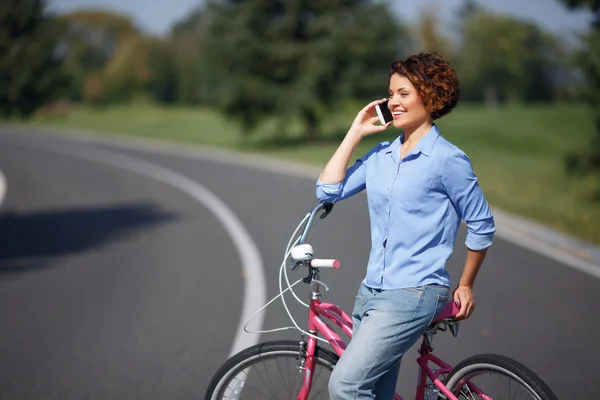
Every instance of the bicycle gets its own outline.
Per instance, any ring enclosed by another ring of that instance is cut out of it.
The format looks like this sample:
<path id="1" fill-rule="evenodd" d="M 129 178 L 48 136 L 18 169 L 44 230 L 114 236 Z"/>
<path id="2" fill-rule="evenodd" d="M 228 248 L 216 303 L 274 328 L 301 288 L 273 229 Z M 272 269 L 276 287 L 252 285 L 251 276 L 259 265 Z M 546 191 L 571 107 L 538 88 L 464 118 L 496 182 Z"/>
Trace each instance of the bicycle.
<path id="1" fill-rule="evenodd" d="M 337 326 L 347 337 L 352 338 L 352 319 L 337 305 L 322 302 L 321 286 L 328 292 L 330 288 L 320 280 L 320 269 L 335 269 L 340 267 L 339 260 L 314 258 L 312 247 L 305 240 L 318 212 L 323 209 L 322 220 L 330 213 L 333 207 L 332 203 L 320 203 L 301 221 L 289 242 L 280 270 L 280 294 L 255 313 L 246 325 L 259 313 L 280 296 L 294 326 L 261 332 L 271 332 L 287 329 L 298 329 L 302 334 L 301 341 L 267 341 L 245 349 L 229 358 L 217 371 L 209 384 L 205 399 L 268 399 L 275 398 L 305 400 L 309 398 L 328 398 L 327 391 L 328 377 L 322 380 L 323 384 L 318 386 L 323 371 L 332 371 L 337 361 L 346 348 L 346 344 L 326 321 Z M 460 308 L 451 300 L 439 315 L 424 332 L 417 360 L 419 375 L 415 400 L 442 399 L 446 400 L 469 399 L 495 400 L 507 398 L 514 399 L 518 393 L 529 394 L 531 398 L 539 400 L 558 400 L 545 382 L 526 366 L 510 358 L 496 354 L 482 354 L 469 357 L 453 367 L 433 354 L 433 335 L 440 331 L 448 330 L 457 338 L 460 322 L 454 318 Z M 298 302 L 309 308 L 308 330 L 300 328 L 289 311 L 283 295 L 289 289 Z M 491 386 L 479 381 L 492 373 L 509 380 L 507 396 L 489 390 Z M 291 289 L 301 282 L 312 286 L 309 304 L 304 304 Z M 301 267 L 308 268 L 308 275 L 291 285 L 288 277 L 286 264 L 291 255 L 291 272 Z M 292 243 L 294 236 L 306 220 L 302 236 Z M 281 366 L 285 361 L 293 363 L 291 367 L 286 363 L 286 371 L 291 375 L 285 378 Z M 282 271 L 289 286 L 282 291 Z M 318 345 L 317 341 L 328 343 L 333 351 Z M 256 378 L 258 383 L 254 385 L 248 384 L 250 378 Z M 399 394 L 395 394 L 394 400 L 402 400 Z M 278 375 L 274 382 L 272 376 Z"/>

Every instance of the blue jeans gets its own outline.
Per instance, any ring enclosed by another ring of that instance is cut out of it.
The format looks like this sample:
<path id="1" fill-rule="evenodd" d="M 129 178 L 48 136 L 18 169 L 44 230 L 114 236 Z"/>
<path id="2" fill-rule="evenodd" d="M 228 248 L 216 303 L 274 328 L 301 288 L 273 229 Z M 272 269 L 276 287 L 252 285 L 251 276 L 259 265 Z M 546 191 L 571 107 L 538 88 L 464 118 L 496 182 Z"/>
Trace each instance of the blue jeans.
<path id="1" fill-rule="evenodd" d="M 329 383 L 330 400 L 371 399 L 392 399 L 394 394 L 402 357 L 418 340 L 432 321 L 442 310 L 449 300 L 450 292 L 449 287 L 438 285 L 429 285 L 405 289 L 383 290 L 369 288 L 363 282 L 360 286 L 352 315 L 354 324 L 353 337 L 333 370 Z"/>

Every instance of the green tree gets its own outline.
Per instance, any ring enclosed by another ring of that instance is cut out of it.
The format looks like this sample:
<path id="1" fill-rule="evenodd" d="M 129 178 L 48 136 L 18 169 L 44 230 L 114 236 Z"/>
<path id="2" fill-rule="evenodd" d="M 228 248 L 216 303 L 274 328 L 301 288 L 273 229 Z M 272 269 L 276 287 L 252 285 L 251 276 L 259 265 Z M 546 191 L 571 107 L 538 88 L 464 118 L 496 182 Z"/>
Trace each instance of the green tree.
<path id="1" fill-rule="evenodd" d="M 64 54 L 64 69 L 71 79 L 71 84 L 66 90 L 66 95 L 72 100 L 81 100 L 96 101 L 105 96 L 105 85 L 103 71 L 107 65 L 119 51 L 122 44 L 132 37 L 139 36 L 139 31 L 128 17 L 107 11 L 93 10 L 81 10 L 61 15 L 59 20 L 62 26 L 61 43 L 61 48 Z"/>
<path id="2" fill-rule="evenodd" d="M 503 101 L 526 100 L 551 100 L 553 92 L 553 75 L 559 66 L 557 54 L 559 47 L 556 38 L 540 29 L 537 25 L 508 16 L 494 14 L 468 3 L 463 9 L 462 20 L 461 45 L 458 68 L 465 87 L 465 97 L 475 100 L 484 100 L 488 106 L 496 106 Z"/>
<path id="3" fill-rule="evenodd" d="M 139 95 L 149 92 L 150 84 L 161 64 L 157 62 L 168 56 L 163 52 L 163 45 L 162 40 L 133 34 L 122 38 L 114 54 L 101 71 L 101 76 L 104 86 L 102 96 L 98 99 L 100 103 L 126 102 Z"/>
<path id="4" fill-rule="evenodd" d="M 463 0 L 457 11 L 457 16 L 459 20 L 459 23 L 463 23 L 467 20 L 477 12 L 482 10 L 482 7 L 474 0 Z"/>
<path id="5" fill-rule="evenodd" d="M 585 8 L 589 9 L 592 13 L 592 26 L 596 28 L 600 28 L 600 0 L 560 0 L 568 7 L 572 9 Z"/>
<path id="6" fill-rule="evenodd" d="M 199 33 L 202 25 L 202 20 L 204 15 L 203 8 L 197 7 L 188 13 L 182 18 L 178 21 L 175 22 L 171 28 L 171 34 L 174 35 L 194 33 Z"/>
<path id="7" fill-rule="evenodd" d="M 175 87 L 175 97 L 178 102 L 189 104 L 198 104 L 204 101 L 206 92 L 205 85 L 206 64 L 203 56 L 202 45 L 203 35 L 202 31 L 204 18 L 204 9 L 199 7 L 194 10 L 175 23 L 171 29 L 171 36 L 170 43 L 172 67 L 175 77 L 174 81 Z"/>
<path id="8" fill-rule="evenodd" d="M 401 56 L 406 35 L 386 4 L 364 0 L 224 0 L 220 1 L 212 0 L 205 11 L 203 34 L 203 51 L 207 65 L 206 75 L 214 103 L 229 115 L 240 119 L 245 130 L 249 133 L 264 117 L 273 116 L 284 123 L 296 118 L 303 122 L 307 138 L 312 141 L 318 138 L 321 122 L 328 112 L 338 109 L 343 101 L 351 97 L 363 99 L 383 96 L 386 92 L 388 68 L 392 60 Z"/>
<path id="9" fill-rule="evenodd" d="M 65 81 L 60 62 L 60 50 L 57 45 L 60 32 L 52 16 L 45 11 L 45 2 L 41 0 L 1 0 L 0 5 L 0 70 L 0 115 L 5 118 L 15 114 L 23 116 L 27 116 L 34 112 L 37 108 L 53 98 Z"/>
<path id="10" fill-rule="evenodd" d="M 175 91 L 177 101 L 186 104 L 199 104 L 204 101 L 206 93 L 205 85 L 206 81 L 204 78 L 206 70 L 205 61 L 203 57 L 202 44 L 202 37 L 194 33 L 178 34 L 172 38 L 172 45 L 171 50 L 173 67 L 175 75 Z"/>
<path id="11" fill-rule="evenodd" d="M 592 115 L 597 133 L 592 138 L 589 146 L 567 156 L 567 167 L 570 171 L 574 171 L 588 173 L 595 177 L 596 187 L 598 197 L 600 198 L 600 183 L 598 177 L 600 174 L 600 0 L 561 0 L 570 8 L 588 8 L 592 13 L 591 29 L 582 38 L 584 47 L 577 55 L 577 62 L 581 69 L 585 78 L 586 86 L 585 96 L 592 110 Z"/>
<path id="12" fill-rule="evenodd" d="M 174 103 L 178 101 L 177 94 L 177 71 L 175 67 L 174 54 L 173 46 L 178 43 L 170 39 L 165 39 L 160 41 L 156 40 L 152 42 L 145 57 L 148 66 L 150 66 L 150 75 L 144 85 L 144 90 L 155 100 L 162 103 Z"/>
<path id="13" fill-rule="evenodd" d="M 412 28 L 412 34 L 416 40 L 416 51 L 434 51 L 442 55 L 447 58 L 451 58 L 453 51 L 451 39 L 444 35 L 440 28 L 442 26 L 436 4 L 432 4 L 422 10 L 420 17 L 416 24 Z"/>

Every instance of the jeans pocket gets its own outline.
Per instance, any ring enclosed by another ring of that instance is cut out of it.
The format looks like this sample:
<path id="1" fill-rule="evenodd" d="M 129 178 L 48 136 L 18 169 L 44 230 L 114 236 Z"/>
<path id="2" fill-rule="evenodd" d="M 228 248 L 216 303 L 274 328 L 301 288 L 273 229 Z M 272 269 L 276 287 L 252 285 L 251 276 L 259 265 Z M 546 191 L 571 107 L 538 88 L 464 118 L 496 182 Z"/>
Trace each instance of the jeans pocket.
<path id="1" fill-rule="evenodd" d="M 448 289 L 446 294 L 438 294 L 438 302 L 447 303 L 450 299 L 450 294 Z"/>
<path id="2" fill-rule="evenodd" d="M 408 292 L 414 293 L 419 295 L 423 295 L 422 294 L 425 288 L 425 286 L 419 286 L 417 287 L 411 287 L 401 288 L 401 290 Z"/>
<path id="3" fill-rule="evenodd" d="M 450 299 L 449 295 L 438 295 L 438 304 L 440 304 L 443 306 L 445 306 L 450 300 Z"/>
<path id="4" fill-rule="evenodd" d="M 355 301 L 351 316 L 355 318 L 361 319 L 363 310 L 367 301 L 367 296 L 363 293 L 362 292 L 362 288 L 357 294 L 355 298 Z"/>
<path id="5" fill-rule="evenodd" d="M 437 305 L 436 316 L 440 314 L 444 309 L 447 305 L 450 300 L 450 295 L 448 294 L 441 294 L 437 295 Z"/>

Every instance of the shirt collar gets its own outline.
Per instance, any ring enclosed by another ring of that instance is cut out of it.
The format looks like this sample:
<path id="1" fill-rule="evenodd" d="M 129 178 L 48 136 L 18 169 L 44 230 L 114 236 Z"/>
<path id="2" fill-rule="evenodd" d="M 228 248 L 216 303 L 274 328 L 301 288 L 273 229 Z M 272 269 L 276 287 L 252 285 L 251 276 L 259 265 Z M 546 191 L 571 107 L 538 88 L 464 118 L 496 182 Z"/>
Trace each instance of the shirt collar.
<path id="1" fill-rule="evenodd" d="M 411 151 L 409 154 L 416 154 L 420 152 L 427 156 L 430 156 L 433 147 L 436 140 L 440 134 L 438 127 L 434 123 L 432 127 L 423 137 Z M 403 133 L 391 143 L 386 152 L 387 154 L 392 153 L 390 154 L 395 155 L 401 144 L 404 140 L 404 133 Z"/>

